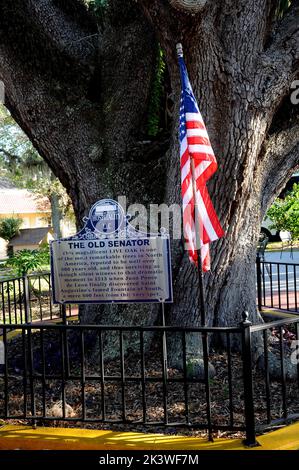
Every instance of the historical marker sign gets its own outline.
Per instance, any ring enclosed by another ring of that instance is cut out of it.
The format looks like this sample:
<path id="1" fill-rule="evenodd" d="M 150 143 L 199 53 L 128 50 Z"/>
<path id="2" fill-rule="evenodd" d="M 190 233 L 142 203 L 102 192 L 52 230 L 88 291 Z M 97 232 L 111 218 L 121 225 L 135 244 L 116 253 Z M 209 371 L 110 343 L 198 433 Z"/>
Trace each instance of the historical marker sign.
<path id="1" fill-rule="evenodd" d="M 121 206 L 114 200 L 103 200 L 98 202 L 91 208 L 89 216 L 85 221 L 85 227 L 75 236 L 51 242 L 51 268 L 54 303 L 108 303 L 147 302 L 172 302 L 170 247 L 168 235 L 147 235 L 135 230 L 128 221 Z"/>

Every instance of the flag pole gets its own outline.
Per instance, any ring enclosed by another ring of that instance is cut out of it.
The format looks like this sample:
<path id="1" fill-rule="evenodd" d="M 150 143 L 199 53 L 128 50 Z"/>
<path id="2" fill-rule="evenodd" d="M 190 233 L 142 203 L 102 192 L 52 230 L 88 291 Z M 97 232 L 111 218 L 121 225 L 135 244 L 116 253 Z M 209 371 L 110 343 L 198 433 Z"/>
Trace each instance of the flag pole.
<path id="1" fill-rule="evenodd" d="M 203 276 L 204 274 L 202 268 L 201 244 L 199 216 L 198 211 L 198 206 L 196 200 L 196 191 L 197 191 L 196 187 L 195 170 L 194 160 L 191 156 L 192 184 L 195 204 L 195 221 L 196 241 L 197 263 L 197 267 L 199 287 L 199 292 L 200 308 L 199 308 L 201 320 L 201 326 L 206 326 L 206 315 L 205 294 L 204 281 Z"/>
<path id="2" fill-rule="evenodd" d="M 200 232 L 199 219 L 198 208 L 196 202 L 196 185 L 194 160 L 190 155 L 191 164 L 192 178 L 192 182 L 193 192 L 195 204 L 195 219 L 196 241 L 197 262 L 197 266 L 199 289 L 199 295 L 200 305 L 199 310 L 201 321 L 201 326 L 206 326 L 206 317 L 205 294 L 205 290 L 204 285 L 202 265 L 201 252 L 201 241 Z M 183 57 L 183 48 L 181 43 L 177 43 L 176 48 L 178 57 Z"/>

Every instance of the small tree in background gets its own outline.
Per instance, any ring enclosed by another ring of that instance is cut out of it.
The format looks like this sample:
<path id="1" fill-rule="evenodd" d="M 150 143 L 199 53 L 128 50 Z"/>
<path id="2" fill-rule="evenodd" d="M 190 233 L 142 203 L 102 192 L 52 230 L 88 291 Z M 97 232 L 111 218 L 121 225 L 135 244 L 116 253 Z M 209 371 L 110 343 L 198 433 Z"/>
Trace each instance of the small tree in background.
<path id="1" fill-rule="evenodd" d="M 18 218 L 6 218 L 1 220 L 0 221 L 0 237 L 7 241 L 10 241 L 13 237 L 19 233 L 19 230 L 22 223 L 22 219 Z"/>
<path id="2" fill-rule="evenodd" d="M 61 220 L 66 217 L 69 220 L 74 220 L 73 210 L 71 201 L 64 188 L 55 176 L 46 162 L 38 153 L 27 136 L 17 124 L 5 107 L 0 104 L 0 173 L 8 179 L 15 185 L 20 188 L 25 188 L 34 192 L 36 196 L 37 201 L 47 198 L 50 203 L 51 209 L 51 216 L 53 228 L 58 238 L 61 238 Z"/>
<path id="3" fill-rule="evenodd" d="M 37 250 L 32 250 L 24 249 L 17 252 L 8 260 L 6 264 L 11 267 L 16 271 L 17 276 L 22 276 L 27 274 L 32 271 L 37 270 L 41 270 L 43 266 L 48 266 L 50 261 L 49 254 L 49 250 L 47 246 Z"/>
<path id="4" fill-rule="evenodd" d="M 276 229 L 279 231 L 284 230 L 289 231 L 292 235 L 293 239 L 299 239 L 299 184 L 294 184 L 293 189 L 286 195 L 285 199 L 279 199 L 278 197 L 268 211 L 267 215 L 274 224 L 270 227 Z"/>

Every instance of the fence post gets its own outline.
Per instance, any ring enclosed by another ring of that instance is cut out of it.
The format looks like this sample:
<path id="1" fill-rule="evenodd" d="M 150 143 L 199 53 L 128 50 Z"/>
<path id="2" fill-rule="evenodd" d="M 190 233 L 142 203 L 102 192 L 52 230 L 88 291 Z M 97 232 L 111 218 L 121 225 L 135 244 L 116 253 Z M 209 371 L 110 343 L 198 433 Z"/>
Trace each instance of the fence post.
<path id="1" fill-rule="evenodd" d="M 257 252 L 256 259 L 256 266 L 257 284 L 257 288 L 258 306 L 258 310 L 261 311 L 262 309 L 262 279 L 261 260 L 260 254 L 261 253 Z"/>
<path id="2" fill-rule="evenodd" d="M 61 314 L 62 322 L 65 326 L 68 322 L 67 321 L 66 306 L 65 304 L 61 304 Z"/>
<path id="3" fill-rule="evenodd" d="M 252 323 L 248 319 L 248 312 L 244 312 L 242 316 L 243 316 L 243 320 L 240 325 L 242 333 L 242 351 L 243 373 L 244 395 L 245 415 L 246 437 L 244 444 L 247 446 L 251 447 L 259 445 L 256 440 L 255 421 L 254 404 L 253 383 L 252 368 L 251 345 L 251 334 L 250 327 Z"/>
<path id="4" fill-rule="evenodd" d="M 31 322 L 30 305 L 30 301 L 29 284 L 28 277 L 25 273 L 23 276 L 24 300 L 24 304 L 25 316 L 25 323 L 29 323 Z"/>

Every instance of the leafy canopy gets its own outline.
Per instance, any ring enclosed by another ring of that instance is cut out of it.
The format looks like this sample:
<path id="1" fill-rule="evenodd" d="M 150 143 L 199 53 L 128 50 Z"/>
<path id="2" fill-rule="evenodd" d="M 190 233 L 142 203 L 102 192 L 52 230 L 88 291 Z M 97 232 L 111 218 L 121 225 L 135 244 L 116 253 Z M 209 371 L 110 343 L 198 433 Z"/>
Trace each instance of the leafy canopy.
<path id="1" fill-rule="evenodd" d="M 38 197 L 47 197 L 51 203 L 51 196 L 56 195 L 58 199 L 60 208 L 62 215 L 67 217 L 72 220 L 74 219 L 71 201 L 60 181 L 56 178 L 45 161 L 35 149 L 26 135 L 17 124 L 4 106 L 0 104 L 0 175 L 4 176 L 14 183 L 17 187 L 32 190 Z"/>
<path id="2" fill-rule="evenodd" d="M 299 184 L 295 183 L 292 190 L 286 195 L 285 199 L 281 199 L 277 198 L 266 214 L 274 224 L 270 227 L 279 230 L 277 231 L 284 230 L 289 231 L 294 239 L 299 239 Z"/>

